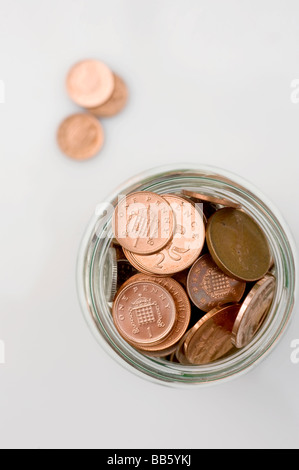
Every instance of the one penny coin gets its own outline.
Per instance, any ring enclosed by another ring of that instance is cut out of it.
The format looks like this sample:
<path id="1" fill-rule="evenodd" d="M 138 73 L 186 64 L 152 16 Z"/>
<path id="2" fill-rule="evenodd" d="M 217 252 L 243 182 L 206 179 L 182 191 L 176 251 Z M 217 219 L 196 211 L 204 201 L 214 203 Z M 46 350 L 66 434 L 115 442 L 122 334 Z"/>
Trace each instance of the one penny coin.
<path id="1" fill-rule="evenodd" d="M 175 222 L 175 232 L 173 238 L 165 248 L 151 255 L 138 255 L 134 253 L 128 253 L 124 250 L 125 254 L 133 265 L 142 272 L 161 275 L 163 276 L 176 273 L 185 269 L 192 265 L 200 254 L 204 245 L 205 235 L 205 229 L 202 216 L 196 209 L 193 204 L 178 196 L 174 195 L 164 195 L 163 197 L 171 207 L 173 211 Z"/>
<path id="2" fill-rule="evenodd" d="M 160 344 L 150 345 L 139 345 L 143 350 L 150 351 L 155 351 L 157 352 L 167 350 L 178 342 L 185 332 L 189 324 L 191 315 L 191 309 L 190 302 L 186 293 L 182 286 L 178 282 L 171 278 L 161 278 L 149 276 L 142 274 L 137 274 L 129 279 L 121 288 L 121 289 L 130 283 L 134 283 L 136 281 L 149 281 L 154 282 L 166 289 L 172 296 L 175 304 L 176 314 L 174 325 L 169 334 L 158 343 Z"/>
<path id="3" fill-rule="evenodd" d="M 234 208 L 238 209 L 241 208 L 241 205 L 232 201 L 231 201 L 226 198 L 218 196 L 218 197 L 213 196 L 206 194 L 199 193 L 194 191 L 186 190 L 182 190 L 183 194 L 197 200 L 213 203 L 211 204 L 219 204 L 223 206 Z"/>
<path id="4" fill-rule="evenodd" d="M 90 109 L 90 112 L 99 117 L 110 117 L 115 115 L 121 111 L 125 106 L 127 102 L 128 96 L 128 90 L 126 85 L 122 79 L 118 75 L 114 75 L 115 82 L 115 86 L 112 94 L 108 101 L 97 107 Z"/>
<path id="5" fill-rule="evenodd" d="M 253 338 L 263 323 L 271 305 L 274 295 L 276 282 L 275 277 L 270 274 L 268 274 L 258 281 L 250 291 L 242 304 L 232 330 L 232 342 L 237 348 L 241 348 L 247 345 Z"/>
<path id="6" fill-rule="evenodd" d="M 64 154 L 76 160 L 86 160 L 96 155 L 102 147 L 104 142 L 104 137 L 103 128 L 96 118 L 91 115 L 82 113 L 78 113 L 67 117 L 60 125 L 58 130 L 57 137 L 58 145 Z"/>
<path id="7" fill-rule="evenodd" d="M 121 336 L 129 342 L 140 345 L 146 345 L 155 343 L 165 337 L 171 330 L 175 322 L 176 312 L 175 304 L 171 295 L 166 289 L 154 282 L 148 281 L 138 281 L 128 285 L 119 291 L 114 301 L 112 311 L 114 323 Z"/>
<path id="8" fill-rule="evenodd" d="M 262 230 L 259 226 L 249 215 L 242 211 L 230 208 L 222 208 L 212 215 L 208 222 L 207 229 L 207 244 L 211 255 L 216 264 L 228 275 L 237 279 L 247 281 L 256 281 L 263 277 L 269 269 L 271 262 L 271 254 L 267 240 Z"/>
<path id="9" fill-rule="evenodd" d="M 216 361 L 234 349 L 231 339 L 232 330 L 238 313 L 240 309 L 240 304 L 232 304 L 230 305 L 216 308 L 212 310 L 199 320 L 192 328 L 186 338 L 184 344 L 184 351 L 187 361 L 193 364 L 207 364 Z"/>
<path id="10" fill-rule="evenodd" d="M 66 84 L 68 93 L 72 100 L 77 104 L 85 108 L 93 108 L 99 106 L 107 101 L 111 97 L 114 90 L 115 82 L 114 75 L 107 65 L 100 61 L 91 59 L 81 61 L 74 65 L 70 70 L 67 76 Z"/>
<path id="11" fill-rule="evenodd" d="M 229 303 L 238 302 L 242 297 L 245 291 L 246 283 L 227 276 L 223 271 L 218 268 L 209 254 L 205 254 L 195 261 L 195 262 L 189 271 L 187 282 L 187 291 L 192 302 L 201 310 L 208 312 L 212 309 L 218 306 Z"/>
<path id="12" fill-rule="evenodd" d="M 123 198 L 119 203 L 115 209 L 112 223 L 115 237 L 123 248 L 135 253 L 145 255 L 153 253 L 162 249 L 169 241 L 173 237 L 174 223 L 174 219 L 172 209 L 166 200 L 160 196 L 154 193 L 144 191 L 132 193 Z"/>

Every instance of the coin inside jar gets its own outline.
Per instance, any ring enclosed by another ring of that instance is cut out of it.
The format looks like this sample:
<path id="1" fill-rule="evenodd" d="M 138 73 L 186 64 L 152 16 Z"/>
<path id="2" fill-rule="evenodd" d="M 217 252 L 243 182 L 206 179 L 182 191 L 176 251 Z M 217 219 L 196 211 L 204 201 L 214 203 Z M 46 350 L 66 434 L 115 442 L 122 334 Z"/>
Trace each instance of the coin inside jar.
<path id="1" fill-rule="evenodd" d="M 241 205 L 232 201 L 231 201 L 226 198 L 222 197 L 217 197 L 205 194 L 199 193 L 195 191 L 186 190 L 182 190 L 183 194 L 197 200 L 209 202 L 213 204 L 217 204 L 228 207 L 239 209 L 241 208 Z"/>
<path id="2" fill-rule="evenodd" d="M 176 273 L 183 270 L 192 265 L 201 252 L 204 244 L 205 236 L 205 229 L 202 217 L 193 204 L 178 196 L 169 194 L 162 196 L 172 208 L 174 216 L 175 232 L 169 244 L 159 251 L 151 255 L 140 254 L 124 252 L 131 263 L 142 272 L 161 275 L 167 275 Z"/>
<path id="3" fill-rule="evenodd" d="M 114 75 L 107 65 L 100 61 L 96 60 L 88 59 L 79 62 L 72 67 L 68 73 L 66 83 L 68 94 L 76 104 L 85 108 L 93 108 L 99 106 L 107 101 L 111 96 L 113 92 L 115 84 Z"/>
<path id="4" fill-rule="evenodd" d="M 106 257 L 106 260 L 104 266 L 103 280 L 105 296 L 108 302 L 112 302 L 116 293 L 117 287 L 118 269 L 116 255 L 116 251 L 113 247 L 109 247 Z"/>
<path id="5" fill-rule="evenodd" d="M 151 281 L 165 288 L 171 295 L 175 303 L 176 313 L 175 321 L 173 327 L 168 335 L 163 338 L 160 342 L 153 345 L 145 344 L 141 344 L 135 346 L 146 351 L 160 352 L 161 351 L 166 352 L 178 342 L 185 332 L 190 321 L 191 313 L 191 309 L 190 302 L 186 293 L 182 286 L 178 282 L 171 278 L 162 278 L 150 276 L 143 274 L 136 274 L 126 281 L 121 288 L 121 290 L 128 285 L 137 281 Z M 166 355 L 170 354 L 169 352 L 164 354 Z"/>
<path id="6" fill-rule="evenodd" d="M 250 291 L 242 304 L 232 330 L 232 342 L 237 348 L 241 348 L 247 345 L 253 338 L 263 323 L 271 305 L 274 295 L 276 282 L 275 277 L 270 274 L 268 274 L 258 281 Z"/>
<path id="7" fill-rule="evenodd" d="M 187 291 L 192 302 L 201 310 L 207 312 L 216 307 L 225 304 L 233 302 L 238 302 L 242 297 L 245 291 L 246 283 L 230 277 L 223 273 L 214 262 L 209 254 L 205 254 L 195 261 L 195 262 L 189 271 L 187 282 Z"/>
<path id="8" fill-rule="evenodd" d="M 231 339 L 231 336 L 234 323 L 240 308 L 240 304 L 232 304 L 230 305 L 221 307 L 217 307 L 206 314 L 192 327 L 184 342 L 184 351 L 186 358 L 190 363 L 199 365 L 216 361 L 234 349 Z"/>
<path id="9" fill-rule="evenodd" d="M 123 248 L 131 252 L 145 255 L 153 253 L 163 248 L 169 241 L 172 237 L 174 228 L 174 219 L 172 209 L 166 200 L 157 194 L 145 191 L 132 193 L 123 198 L 118 204 L 115 209 L 113 219 L 113 228 L 115 237 Z"/>
<path id="10" fill-rule="evenodd" d="M 269 269 L 271 261 L 271 254 L 267 240 L 262 230 L 259 226 L 249 215 L 242 211 L 230 208 L 223 208 L 214 213 L 209 219 L 207 227 L 207 244 L 211 255 L 214 261 L 227 275 L 243 281 L 256 281 L 265 275 Z"/>
<path id="11" fill-rule="evenodd" d="M 115 115 L 121 111 L 125 106 L 127 102 L 128 96 L 128 90 L 126 85 L 122 79 L 118 75 L 114 74 L 115 86 L 112 94 L 110 98 L 104 103 L 99 106 L 94 108 L 90 108 L 90 112 L 99 117 L 110 117 Z"/>
<path id="12" fill-rule="evenodd" d="M 64 154 L 76 160 L 86 160 L 96 155 L 102 147 L 104 142 L 104 135 L 102 126 L 94 116 L 83 113 L 78 113 L 68 117 L 63 121 L 59 127 L 57 135 L 57 141 L 60 148 Z"/>
<path id="13" fill-rule="evenodd" d="M 175 323 L 176 313 L 175 303 L 170 293 L 163 287 L 151 281 L 137 281 L 128 285 L 119 291 L 114 301 L 112 311 L 114 323 L 121 336 L 129 342 L 141 345 L 153 344 L 165 337 L 170 331 Z"/>

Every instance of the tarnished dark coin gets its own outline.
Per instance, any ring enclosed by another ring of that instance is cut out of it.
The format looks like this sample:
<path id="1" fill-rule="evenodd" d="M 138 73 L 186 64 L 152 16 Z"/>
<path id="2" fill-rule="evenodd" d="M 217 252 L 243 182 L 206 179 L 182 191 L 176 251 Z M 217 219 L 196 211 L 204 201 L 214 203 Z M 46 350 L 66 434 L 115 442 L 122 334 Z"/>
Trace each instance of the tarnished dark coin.
<path id="1" fill-rule="evenodd" d="M 235 279 L 226 275 L 214 262 L 209 254 L 205 254 L 195 261 L 189 272 L 187 282 L 187 291 L 192 302 L 201 310 L 207 312 L 216 307 L 225 304 L 239 301 L 242 297 L 245 291 L 246 283 Z"/>
<path id="2" fill-rule="evenodd" d="M 243 281 L 255 281 L 260 279 L 268 272 L 271 262 L 271 255 L 268 243 L 264 233 L 254 219 L 244 212 L 236 209 L 228 208 L 223 208 L 214 213 L 208 221 L 206 238 L 209 251 L 213 259 L 220 269 L 230 276 Z"/>
<path id="3" fill-rule="evenodd" d="M 271 305 L 274 295 L 276 282 L 275 277 L 270 274 L 268 274 L 258 281 L 250 291 L 242 304 L 232 330 L 232 342 L 237 348 L 241 348 L 247 345 L 253 338 L 263 323 Z"/>
<path id="4" fill-rule="evenodd" d="M 207 364 L 216 361 L 224 356 L 234 349 L 231 339 L 231 336 L 234 323 L 240 309 L 240 304 L 231 304 L 231 305 L 215 308 L 208 313 L 197 322 L 188 333 L 184 342 L 184 353 L 187 360 L 192 364 Z"/>

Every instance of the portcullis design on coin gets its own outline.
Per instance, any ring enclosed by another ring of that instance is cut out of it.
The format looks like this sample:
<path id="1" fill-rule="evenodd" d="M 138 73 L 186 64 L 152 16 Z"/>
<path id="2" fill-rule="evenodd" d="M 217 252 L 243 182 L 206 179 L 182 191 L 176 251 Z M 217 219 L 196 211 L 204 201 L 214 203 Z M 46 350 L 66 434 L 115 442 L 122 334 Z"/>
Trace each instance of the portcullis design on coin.
<path id="1" fill-rule="evenodd" d="M 112 312 L 115 325 L 121 335 L 129 342 L 133 342 L 139 344 L 153 344 L 166 336 L 170 331 L 174 325 L 176 314 L 176 310 L 174 301 L 171 295 L 165 288 L 150 281 L 138 281 L 128 285 L 118 293 L 114 302 Z"/>

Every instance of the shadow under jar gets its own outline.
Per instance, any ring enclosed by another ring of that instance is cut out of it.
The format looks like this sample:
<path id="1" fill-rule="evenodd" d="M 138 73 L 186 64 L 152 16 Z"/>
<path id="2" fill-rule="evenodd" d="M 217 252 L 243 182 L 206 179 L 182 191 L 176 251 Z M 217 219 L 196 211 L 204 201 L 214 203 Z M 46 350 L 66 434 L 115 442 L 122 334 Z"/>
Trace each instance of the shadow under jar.
<path id="1" fill-rule="evenodd" d="M 167 385 L 187 387 L 222 381 L 249 370 L 268 354 L 288 323 L 294 302 L 295 290 L 295 278 L 294 245 L 287 227 L 281 216 L 271 202 L 258 190 L 238 176 L 233 175 L 225 170 L 203 165 L 187 164 L 179 166 L 170 166 L 152 169 L 125 182 L 103 203 L 99 204 L 83 238 L 79 252 L 77 268 L 77 282 L 79 297 L 84 316 L 92 332 L 98 341 L 111 356 L 128 369 L 142 377 Z M 114 325 L 110 307 L 106 298 L 104 277 L 107 276 L 108 251 L 113 237 L 112 228 L 112 219 L 113 211 L 117 204 L 119 195 L 124 196 L 135 191 L 150 191 L 158 194 L 177 193 L 184 189 L 198 188 L 200 192 L 216 197 L 224 197 L 242 205 L 242 209 L 258 223 L 267 237 L 273 259 L 273 273 L 276 278 L 276 289 L 271 308 L 263 325 L 250 343 L 242 349 L 236 350 L 230 355 L 212 363 L 204 365 L 187 365 L 171 362 L 166 359 L 146 356 L 128 344 L 119 334 Z"/>

